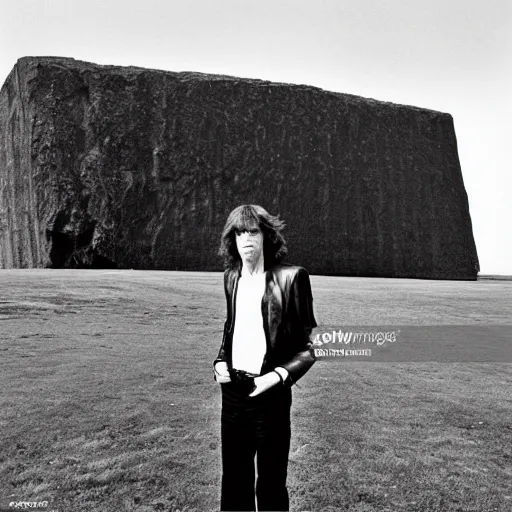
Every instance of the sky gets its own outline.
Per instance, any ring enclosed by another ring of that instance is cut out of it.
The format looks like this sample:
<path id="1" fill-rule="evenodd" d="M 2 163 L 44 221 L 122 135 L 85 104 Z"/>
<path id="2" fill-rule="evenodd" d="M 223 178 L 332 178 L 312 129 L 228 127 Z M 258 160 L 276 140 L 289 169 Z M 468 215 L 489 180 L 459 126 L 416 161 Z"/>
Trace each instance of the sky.
<path id="1" fill-rule="evenodd" d="M 473 228 L 482 274 L 512 274 L 512 178 L 511 157 L 512 135 L 509 123 L 512 119 L 512 1 L 504 0 L 211 0 L 0 0 L 0 83 L 4 81 L 19 57 L 27 56 L 63 56 L 102 64 L 129 65 L 174 71 L 194 71 L 317 86 L 325 89 L 446 112 L 453 115 L 463 177 L 468 196 Z"/>

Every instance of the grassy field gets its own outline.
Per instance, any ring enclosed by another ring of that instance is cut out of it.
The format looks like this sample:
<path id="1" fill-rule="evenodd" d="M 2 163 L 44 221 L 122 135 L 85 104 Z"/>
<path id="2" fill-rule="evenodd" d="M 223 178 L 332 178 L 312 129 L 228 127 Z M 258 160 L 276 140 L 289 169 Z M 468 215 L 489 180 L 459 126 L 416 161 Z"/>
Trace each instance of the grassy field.
<path id="1" fill-rule="evenodd" d="M 0 510 L 9 510 L 9 502 L 49 500 L 48 510 L 62 512 L 173 511 L 218 511 L 220 472 L 220 392 L 212 378 L 211 363 L 219 347 L 225 312 L 221 273 L 110 271 L 1 270 L 0 279 Z M 294 391 L 293 428 L 288 479 L 292 511 L 440 511 L 479 512 L 512 510 L 512 364 L 503 363 L 337 363 L 319 360 Z M 512 281 L 490 280 L 463 282 L 350 278 L 311 276 L 318 324 L 347 325 L 500 326 L 512 334 Z"/>

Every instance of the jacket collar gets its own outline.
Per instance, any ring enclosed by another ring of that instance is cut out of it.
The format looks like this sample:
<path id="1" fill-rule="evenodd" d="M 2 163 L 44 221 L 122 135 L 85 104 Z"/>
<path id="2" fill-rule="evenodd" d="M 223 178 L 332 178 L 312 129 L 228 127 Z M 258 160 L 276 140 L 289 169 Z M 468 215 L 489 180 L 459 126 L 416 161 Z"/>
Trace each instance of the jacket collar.
<path id="1" fill-rule="evenodd" d="M 242 263 L 241 259 L 238 259 L 234 266 L 232 267 L 232 271 L 239 277 L 241 277 L 242 269 Z M 265 261 L 264 264 L 264 271 L 266 272 L 273 269 L 275 265 L 270 263 L 270 262 Z"/>

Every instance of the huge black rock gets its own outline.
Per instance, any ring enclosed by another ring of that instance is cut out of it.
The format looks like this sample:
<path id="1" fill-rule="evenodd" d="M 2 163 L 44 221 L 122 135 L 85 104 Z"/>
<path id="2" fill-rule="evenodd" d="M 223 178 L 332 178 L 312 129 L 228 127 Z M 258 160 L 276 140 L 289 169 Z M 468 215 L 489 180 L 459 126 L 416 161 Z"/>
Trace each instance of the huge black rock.
<path id="1" fill-rule="evenodd" d="M 228 213 L 240 203 L 257 203 L 289 223 L 285 233 L 290 246 L 290 260 L 303 265 L 312 273 L 327 274 L 455 279 L 476 279 L 479 266 L 459 161 L 452 117 L 448 114 L 321 90 L 313 87 L 193 73 L 177 73 L 131 67 L 101 66 L 68 58 L 30 57 L 19 59 L 0 92 L 0 267 L 106 267 L 149 269 L 220 270 L 222 262 L 215 256 L 221 229 Z"/>

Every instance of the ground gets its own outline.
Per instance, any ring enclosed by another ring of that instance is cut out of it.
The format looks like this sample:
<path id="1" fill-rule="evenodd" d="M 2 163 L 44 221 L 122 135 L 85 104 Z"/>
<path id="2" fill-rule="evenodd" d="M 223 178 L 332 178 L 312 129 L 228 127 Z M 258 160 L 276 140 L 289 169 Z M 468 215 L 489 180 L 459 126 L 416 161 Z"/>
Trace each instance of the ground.
<path id="1" fill-rule="evenodd" d="M 63 512 L 173 511 L 190 512 L 218 510 L 220 476 L 220 393 L 212 375 L 212 363 L 220 344 L 225 312 L 221 273 L 48 270 L 0 270 L 0 510 L 15 510 L 8 504 L 15 501 L 48 501 L 48 510 Z M 489 346 L 494 362 L 420 362 L 354 362 L 338 360 L 319 360 L 294 390 L 293 427 L 288 480 L 292 511 L 472 511 L 512 511 L 512 363 L 506 348 L 512 346 L 512 281 L 484 280 L 473 282 L 354 278 L 311 276 L 318 329 L 351 326 L 368 329 L 415 327 L 423 342 L 436 338 L 460 349 L 468 344 Z M 411 348 L 415 339 L 405 339 L 402 346 Z"/>

